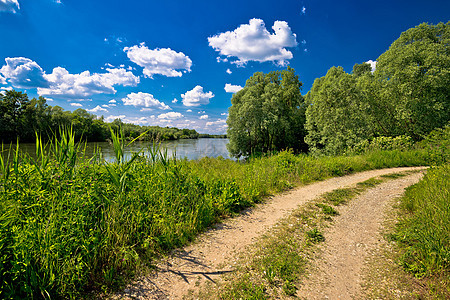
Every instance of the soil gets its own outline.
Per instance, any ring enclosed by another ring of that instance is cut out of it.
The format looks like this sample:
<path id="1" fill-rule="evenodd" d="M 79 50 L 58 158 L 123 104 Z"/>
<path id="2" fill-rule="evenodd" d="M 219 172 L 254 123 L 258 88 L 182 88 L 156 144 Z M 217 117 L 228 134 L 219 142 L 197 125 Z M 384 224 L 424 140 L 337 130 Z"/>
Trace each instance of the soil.
<path id="1" fill-rule="evenodd" d="M 377 176 L 409 170 L 425 169 L 414 167 L 412 168 L 396 168 L 368 171 L 331 179 L 299 187 L 288 192 L 272 197 L 262 204 L 247 210 L 237 217 L 224 221 L 198 237 L 195 242 L 182 249 L 175 250 L 169 258 L 160 261 L 157 265 L 157 271 L 139 279 L 120 292 L 110 298 L 114 299 L 182 299 L 190 289 L 195 292 L 205 281 L 215 282 L 222 274 L 233 271 L 232 261 L 236 254 L 242 251 L 281 219 L 298 207 L 316 198 L 322 194 L 340 188 L 348 187 Z M 370 190 L 340 209 L 340 216 L 335 219 L 335 223 L 325 235 L 326 241 L 322 247 L 324 256 L 315 262 L 316 266 L 310 277 L 301 287 L 298 296 L 308 299 L 349 299 L 360 294 L 360 273 L 367 255 L 381 237 L 378 232 L 378 227 L 383 217 L 386 201 L 401 194 L 406 187 L 418 181 L 421 177 L 420 172 L 409 176 L 387 182 Z"/>
<path id="2" fill-rule="evenodd" d="M 325 240 L 317 260 L 313 263 L 313 267 L 308 279 L 302 284 L 297 294 L 301 299 L 364 299 L 362 290 L 363 276 L 363 268 L 366 262 L 374 252 L 383 242 L 383 237 L 380 233 L 387 209 L 391 208 L 392 199 L 402 195 L 405 188 L 418 182 L 423 175 L 422 173 L 415 173 L 409 176 L 383 183 L 369 190 L 352 200 L 349 204 L 339 209 L 340 216 L 335 219 L 335 223 L 324 232 Z"/>

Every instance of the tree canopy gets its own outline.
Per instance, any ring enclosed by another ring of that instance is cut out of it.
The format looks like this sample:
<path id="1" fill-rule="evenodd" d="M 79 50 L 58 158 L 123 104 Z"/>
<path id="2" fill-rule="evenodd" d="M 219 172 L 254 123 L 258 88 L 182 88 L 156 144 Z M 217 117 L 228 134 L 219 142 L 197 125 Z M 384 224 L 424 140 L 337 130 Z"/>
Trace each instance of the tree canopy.
<path id="1" fill-rule="evenodd" d="M 442 127 L 450 121 L 450 22 L 433 25 L 423 23 L 402 33 L 398 39 L 392 43 L 389 49 L 378 58 L 376 70 L 374 74 L 376 83 L 379 84 L 379 106 L 385 108 L 384 113 L 391 114 L 396 123 L 395 130 L 392 134 L 406 134 L 418 141 L 435 128 Z"/>
<path id="2" fill-rule="evenodd" d="M 227 134 L 229 141 L 228 148 L 231 154 L 236 157 L 247 156 L 256 153 L 292 148 L 298 151 L 307 149 L 303 140 L 305 133 L 304 128 L 305 112 L 304 100 L 300 92 L 302 85 L 294 69 L 288 67 L 285 71 L 274 71 L 267 74 L 258 72 L 248 79 L 244 88 L 232 96 L 231 101 L 232 105 L 229 109 L 229 115 L 227 121 L 228 127 Z"/>
<path id="3" fill-rule="evenodd" d="M 398 39 L 392 43 L 389 49 L 378 58 L 375 72 L 372 74 L 370 65 L 366 63 L 355 64 L 352 74 L 348 74 L 340 67 L 332 67 L 324 77 L 317 79 L 307 95 L 306 128 L 308 132 L 305 139 L 311 150 L 327 154 L 339 154 L 364 140 L 368 140 L 381 136 L 395 137 L 400 136 L 408 136 L 417 141 L 421 139 L 434 129 L 445 126 L 450 120 L 450 23 L 434 25 L 421 24 L 402 33 Z"/>
<path id="4" fill-rule="evenodd" d="M 103 117 L 99 118 L 83 109 L 78 109 L 72 112 L 66 111 L 62 108 L 58 106 L 50 106 L 46 103 L 46 99 L 42 97 L 29 99 L 27 94 L 13 90 L 8 90 L 0 94 L 0 142 L 8 142 L 15 141 L 19 138 L 20 142 L 31 142 L 35 141 L 35 133 L 40 134 L 44 139 L 58 133 L 61 127 L 72 127 L 77 140 L 83 139 L 89 141 L 100 142 L 110 138 L 110 131 L 109 127 L 116 131 L 120 128 L 123 132 L 125 137 L 131 139 L 136 138 L 146 131 L 148 133 L 142 138 L 146 140 L 173 140 L 183 138 L 198 138 L 199 134 L 195 130 L 153 126 L 141 126 L 133 124 L 123 123 L 119 118 L 110 123 L 105 123 Z"/>

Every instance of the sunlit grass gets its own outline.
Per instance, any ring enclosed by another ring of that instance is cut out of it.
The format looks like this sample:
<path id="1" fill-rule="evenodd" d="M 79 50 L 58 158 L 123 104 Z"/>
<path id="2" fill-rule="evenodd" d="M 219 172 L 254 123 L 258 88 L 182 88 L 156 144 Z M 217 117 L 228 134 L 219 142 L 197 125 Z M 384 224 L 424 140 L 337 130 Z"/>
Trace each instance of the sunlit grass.
<path id="1" fill-rule="evenodd" d="M 77 298 L 83 293 L 92 289 L 108 291 L 120 285 L 128 278 L 143 268 L 151 265 L 153 259 L 165 251 L 184 245 L 190 241 L 200 232 L 221 218 L 232 215 L 249 206 L 262 201 L 267 196 L 290 188 L 297 185 L 374 168 L 426 164 L 425 152 L 379 152 L 364 156 L 312 158 L 306 155 L 296 156 L 289 152 L 283 152 L 271 156 L 252 159 L 245 163 L 222 159 L 205 158 L 193 161 L 181 160 L 168 157 L 166 152 L 152 144 L 148 155 L 134 154 L 130 160 L 123 159 L 124 140 L 119 133 L 113 133 L 113 144 L 116 155 L 116 162 L 105 162 L 97 155 L 90 159 L 83 157 L 84 144 L 75 142 L 71 130 L 59 133 L 60 138 L 52 140 L 49 145 L 44 145 L 37 137 L 36 150 L 36 159 L 24 154 L 15 146 L 2 148 L 0 179 L 0 298 L 64 297 Z"/>

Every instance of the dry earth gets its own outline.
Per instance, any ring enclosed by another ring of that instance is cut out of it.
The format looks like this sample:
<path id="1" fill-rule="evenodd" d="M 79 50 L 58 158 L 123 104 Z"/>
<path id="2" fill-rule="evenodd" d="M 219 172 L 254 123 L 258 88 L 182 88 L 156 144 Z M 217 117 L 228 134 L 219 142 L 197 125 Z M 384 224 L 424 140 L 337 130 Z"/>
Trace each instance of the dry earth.
<path id="1" fill-rule="evenodd" d="M 236 218 L 226 220 L 198 237 L 194 243 L 182 249 L 174 251 L 170 258 L 160 261 L 157 265 L 157 272 L 141 278 L 127 287 L 124 291 L 113 296 L 112 299 L 182 299 L 188 290 L 196 290 L 202 281 L 215 281 L 224 273 L 233 271 L 232 266 L 220 267 L 231 261 L 233 257 L 280 220 L 299 206 L 327 192 L 340 188 L 348 187 L 376 176 L 409 170 L 424 169 L 423 168 L 396 168 L 368 171 L 341 177 L 334 178 L 300 187 L 283 194 L 275 196 L 264 203 L 246 211 Z M 326 264 L 317 267 L 321 281 L 309 281 L 302 290 L 311 291 L 300 295 L 309 298 L 327 299 L 327 294 L 332 299 L 345 299 L 358 294 L 358 288 L 353 287 L 359 280 L 358 276 L 365 252 L 376 244 L 377 236 L 377 227 L 384 209 L 382 197 L 392 197 L 403 193 L 403 188 L 419 180 L 420 175 L 416 174 L 402 179 L 393 181 L 395 186 L 391 188 L 389 182 L 369 191 L 366 195 L 367 199 L 359 197 L 359 201 L 352 201 L 348 207 L 341 211 L 342 218 L 336 219 L 336 225 L 326 237 L 326 247 Z M 313 290 L 330 287 L 329 291 L 314 294 Z M 345 265 L 347 260 L 356 261 L 349 266 Z M 368 240 L 358 238 L 373 236 Z M 397 186 L 397 182 L 402 182 L 401 186 Z M 343 292 L 336 292 L 339 287 Z M 340 283 L 335 284 L 337 278 Z"/>
<path id="2" fill-rule="evenodd" d="M 372 255 L 382 242 L 383 237 L 380 232 L 386 211 L 393 198 L 401 196 L 405 188 L 418 182 L 423 175 L 422 173 L 415 173 L 406 177 L 386 182 L 367 191 L 351 201 L 348 206 L 341 207 L 339 217 L 335 218 L 335 223 L 324 232 L 325 242 L 321 248 L 320 259 L 315 260 L 314 268 L 309 277 L 300 288 L 297 294 L 301 299 L 363 299 L 361 287 L 363 280 L 363 268 L 367 259 Z"/>

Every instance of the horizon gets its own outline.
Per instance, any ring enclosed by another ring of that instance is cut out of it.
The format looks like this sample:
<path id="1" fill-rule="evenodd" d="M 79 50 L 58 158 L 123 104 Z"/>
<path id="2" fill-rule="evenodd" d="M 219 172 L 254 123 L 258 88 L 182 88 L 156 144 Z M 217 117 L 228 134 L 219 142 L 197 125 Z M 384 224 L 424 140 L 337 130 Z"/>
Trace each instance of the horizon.
<path id="1" fill-rule="evenodd" d="M 176 0 L 169 3 L 154 3 L 136 0 L 125 3 L 120 1 L 18 0 L 0 0 L 0 33 L 3 38 L 0 50 L 0 90 L 13 89 L 27 93 L 30 98 L 44 96 L 51 106 L 60 106 L 65 110 L 72 111 L 81 108 L 110 122 L 119 117 L 123 122 L 147 126 L 173 127 L 195 129 L 198 133 L 225 134 L 227 115 L 233 93 L 245 86 L 245 81 L 256 72 L 267 72 L 293 67 L 303 84 L 302 95 L 306 94 L 316 78 L 323 77 L 331 66 L 341 66 L 349 73 L 355 63 L 370 62 L 375 68 L 375 61 L 404 31 L 423 23 L 435 24 L 448 21 L 450 6 L 449 1 L 408 1 L 363 3 L 351 0 L 341 4 L 330 1 L 256 1 L 217 3 L 198 1 L 191 3 Z"/>

